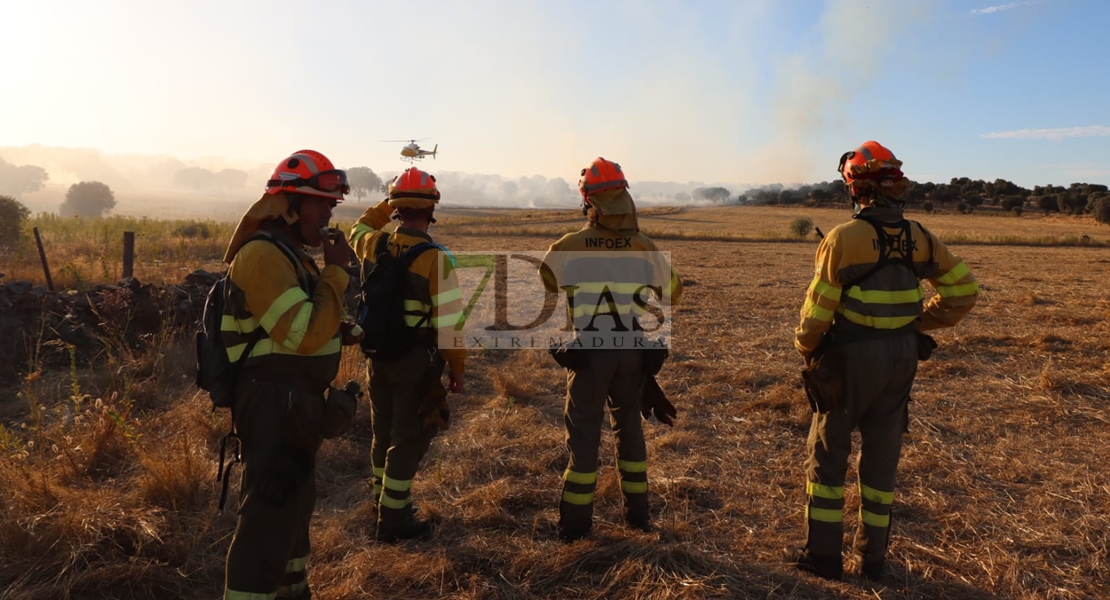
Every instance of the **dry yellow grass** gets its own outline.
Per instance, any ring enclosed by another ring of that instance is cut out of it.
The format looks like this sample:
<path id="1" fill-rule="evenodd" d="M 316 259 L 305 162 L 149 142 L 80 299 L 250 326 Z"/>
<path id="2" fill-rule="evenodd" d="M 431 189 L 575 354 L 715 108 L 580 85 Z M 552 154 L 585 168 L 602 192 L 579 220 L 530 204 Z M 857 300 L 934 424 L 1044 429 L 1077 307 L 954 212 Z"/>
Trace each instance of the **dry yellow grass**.
<path id="1" fill-rule="evenodd" d="M 954 244 L 983 284 L 981 303 L 957 329 L 938 333 L 939 351 L 920 367 L 896 492 L 890 575 L 882 584 L 832 583 L 794 572 L 780 560 L 781 547 L 799 541 L 805 500 L 801 454 L 810 416 L 800 388 L 792 332 L 812 269 L 813 243 L 677 240 L 661 241 L 687 285 L 684 303 L 675 310 L 673 357 L 660 381 L 680 411 L 676 428 L 647 423 L 652 501 L 659 530 L 652 534 L 629 532 L 622 523 L 611 439 L 604 437 L 594 538 L 567 545 L 554 539 L 560 476 L 565 465 L 561 411 L 565 376 L 543 351 L 482 351 L 472 356 L 468 394 L 452 398 L 453 426 L 435 441 L 413 488 L 421 512 L 440 521 L 434 539 L 391 546 L 377 544 L 364 480 L 369 472 L 369 422 L 364 405 L 350 434 L 324 444 L 318 474 L 320 496 L 309 575 L 317 598 L 538 598 L 957 598 L 1072 599 L 1109 597 L 1110 470 L 1100 458 L 1110 439 L 1110 302 L 1105 293 L 1110 253 L 1104 248 Z M 15 598 L 212 598 L 221 590 L 223 559 L 234 524 L 231 510 L 216 516 L 215 448 L 227 421 L 187 384 L 188 346 L 167 344 L 156 367 L 126 356 L 112 373 L 45 374 L 23 386 L 24 411 L 6 418 L 0 437 L 0 596 Z M 848 216 L 845 210 L 721 208 L 644 215 L 643 225 L 651 231 L 731 232 L 759 238 L 763 230 L 784 237 L 794 216 L 809 216 L 826 231 Z M 1088 236 L 1105 242 L 1110 231 L 1079 220 L 916 215 L 938 233 L 1037 236 Z M 543 250 L 552 236 L 491 236 L 445 218 L 440 239 L 458 250 Z M 566 221 L 534 223 L 501 214 L 514 227 L 573 227 L 582 217 L 568 213 Z M 360 357 L 349 349 L 339 378 L 362 377 Z M 72 380 L 85 398 L 74 402 Z"/>

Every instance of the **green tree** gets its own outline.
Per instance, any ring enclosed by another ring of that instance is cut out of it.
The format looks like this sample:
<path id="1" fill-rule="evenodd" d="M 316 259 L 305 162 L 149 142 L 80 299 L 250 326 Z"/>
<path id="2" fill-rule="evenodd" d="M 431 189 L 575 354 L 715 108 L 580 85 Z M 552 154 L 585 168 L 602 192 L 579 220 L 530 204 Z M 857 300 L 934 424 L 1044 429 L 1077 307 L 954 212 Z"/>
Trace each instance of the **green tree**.
<path id="1" fill-rule="evenodd" d="M 911 205 L 922 204 L 927 200 L 927 194 L 929 190 L 923 185 L 911 181 L 911 185 L 903 198 L 906 203 Z"/>
<path id="2" fill-rule="evenodd" d="M 364 196 L 377 191 L 387 189 L 380 177 L 367 167 L 354 167 L 347 170 L 349 184 L 357 200 L 361 200 Z"/>
<path id="3" fill-rule="evenodd" d="M 1110 197 L 1104 196 L 1097 199 L 1093 207 L 1092 214 L 1099 223 L 1110 224 Z"/>
<path id="4" fill-rule="evenodd" d="M 33 165 L 27 165 L 17 166 L 7 162 L 0 158 L 0 194 L 9 194 L 17 198 L 24 193 L 33 193 L 42 189 L 49 177 L 46 171 L 40 167 Z"/>
<path id="5" fill-rule="evenodd" d="M 1002 208 L 1007 211 L 1015 211 L 1020 215 L 1020 210 L 1024 204 L 1024 200 L 1021 196 L 1013 195 L 1002 198 L 1001 203 Z"/>
<path id="6" fill-rule="evenodd" d="M 237 169 L 225 168 L 213 174 L 214 182 L 220 187 L 227 190 L 239 190 L 246 187 L 249 176 L 247 172 Z"/>
<path id="7" fill-rule="evenodd" d="M 1110 197 L 1110 193 L 1102 191 L 1097 191 L 1090 193 L 1087 197 L 1087 202 L 1085 210 L 1093 214 L 1098 201 L 1106 197 Z"/>
<path id="8" fill-rule="evenodd" d="M 175 174 L 173 182 L 175 186 L 188 187 L 198 191 L 211 187 L 213 183 L 215 175 L 212 171 L 199 167 L 188 167 L 180 170 Z"/>
<path id="9" fill-rule="evenodd" d="M 0 248 L 11 248 L 18 244 L 23 235 L 23 226 L 30 213 L 29 209 L 13 197 L 0 195 Z"/>
<path id="10" fill-rule="evenodd" d="M 1056 196 L 1052 194 L 1046 194 L 1046 195 L 1031 197 L 1032 198 L 1036 198 L 1036 203 L 1038 207 L 1046 213 L 1053 212 L 1059 212 L 1059 208 Z"/>
<path id="11" fill-rule="evenodd" d="M 82 181 L 71 186 L 66 194 L 65 200 L 59 208 L 59 213 L 64 217 L 72 216 L 91 217 L 100 217 L 111 211 L 116 204 L 113 191 L 106 184 L 95 181 Z"/>
<path id="12" fill-rule="evenodd" d="M 724 203 L 731 197 L 731 193 L 728 189 L 721 187 L 700 187 L 691 191 L 692 197 L 696 200 L 705 200 L 716 203 Z"/>
<path id="13" fill-rule="evenodd" d="M 810 191 L 810 197 L 815 207 L 819 207 L 829 202 L 832 198 L 832 194 L 823 188 L 817 188 Z"/>

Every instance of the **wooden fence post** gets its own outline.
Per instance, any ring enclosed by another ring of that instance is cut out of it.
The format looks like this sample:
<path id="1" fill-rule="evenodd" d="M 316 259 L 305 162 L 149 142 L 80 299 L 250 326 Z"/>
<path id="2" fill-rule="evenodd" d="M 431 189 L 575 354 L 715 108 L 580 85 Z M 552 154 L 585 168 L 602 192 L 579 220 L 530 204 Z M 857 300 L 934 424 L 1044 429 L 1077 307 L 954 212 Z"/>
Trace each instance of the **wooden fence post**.
<path id="1" fill-rule="evenodd" d="M 123 269 L 122 276 L 124 280 L 133 276 L 134 246 L 134 232 L 127 232 L 123 234 Z"/>
<path id="2" fill-rule="evenodd" d="M 38 228 L 36 226 L 33 231 L 41 263 L 49 291 L 55 291 L 48 265 Z"/>

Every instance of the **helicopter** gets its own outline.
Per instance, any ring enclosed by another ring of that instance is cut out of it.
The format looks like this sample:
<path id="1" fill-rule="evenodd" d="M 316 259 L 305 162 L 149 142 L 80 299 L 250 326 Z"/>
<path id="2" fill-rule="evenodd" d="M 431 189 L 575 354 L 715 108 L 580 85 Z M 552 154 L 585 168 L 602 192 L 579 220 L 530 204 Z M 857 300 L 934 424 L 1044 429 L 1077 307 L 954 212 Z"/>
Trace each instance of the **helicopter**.
<path id="1" fill-rule="evenodd" d="M 401 156 L 401 160 L 406 161 L 411 163 L 417 160 L 421 160 L 426 156 L 430 156 L 434 159 L 436 156 L 438 148 L 438 144 L 435 145 L 431 151 L 420 148 L 417 142 L 421 140 L 410 139 L 408 140 L 381 140 L 384 142 L 410 142 L 401 148 L 400 152 Z"/>

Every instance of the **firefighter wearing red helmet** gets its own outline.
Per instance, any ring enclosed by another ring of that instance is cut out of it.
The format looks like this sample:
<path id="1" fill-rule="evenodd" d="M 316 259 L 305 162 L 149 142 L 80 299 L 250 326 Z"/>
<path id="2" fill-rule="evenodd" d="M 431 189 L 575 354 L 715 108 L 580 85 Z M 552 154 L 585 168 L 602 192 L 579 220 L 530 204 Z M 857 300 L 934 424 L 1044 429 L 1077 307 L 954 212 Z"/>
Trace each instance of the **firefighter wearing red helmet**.
<path id="1" fill-rule="evenodd" d="M 357 343 L 357 337 L 349 335 L 352 323 L 342 323 L 348 276 L 344 268 L 352 252 L 345 239 L 331 234 L 328 227 L 333 208 L 349 191 L 346 175 L 322 154 L 304 149 L 285 158 L 275 169 L 261 198 L 248 209 L 238 224 L 223 260 L 229 263 L 221 338 L 231 361 L 242 360 L 232 408 L 233 429 L 240 443 L 243 468 L 237 526 L 227 555 L 224 598 L 231 600 L 254 598 L 310 598 L 306 570 L 309 553 L 309 525 L 315 503 L 315 456 L 323 438 L 339 435 L 349 424 L 355 409 L 356 389 L 339 390 L 330 386 L 338 371 L 342 345 Z M 303 248 L 321 247 L 325 264 L 322 270 Z"/>
<path id="2" fill-rule="evenodd" d="M 466 352 L 455 326 L 463 314 L 462 298 L 449 251 L 434 242 L 428 233 L 440 195 L 433 175 L 411 166 L 389 182 L 387 198 L 364 212 L 349 234 L 350 243 L 362 264 L 363 278 L 388 257 L 408 261 L 404 294 L 404 335 L 385 341 L 387 348 L 368 353 L 368 372 L 372 429 L 372 493 L 378 508 L 377 540 L 387 542 L 424 536 L 432 532 L 430 521 L 416 518 L 410 490 L 419 465 L 436 433 L 448 427 L 447 392 L 463 393 Z M 400 222 L 392 233 L 383 229 L 393 218 Z M 445 388 L 441 379 L 446 366 L 449 385 Z"/>
<path id="3" fill-rule="evenodd" d="M 654 379 L 667 356 L 666 340 L 651 339 L 640 324 L 649 296 L 666 305 L 678 304 L 682 291 L 682 284 L 663 253 L 639 230 L 635 207 L 626 178 L 619 164 L 599 157 L 582 171 L 579 187 L 588 224 L 580 230 L 566 235 L 551 245 L 540 266 L 540 275 L 548 292 L 566 294 L 569 314 L 575 328 L 575 339 L 551 352 L 560 365 L 567 369 L 567 388 L 564 415 L 569 462 L 564 473 L 559 510 L 558 535 L 569 542 L 590 535 L 599 468 L 599 443 L 607 408 L 610 425 L 616 437 L 616 460 L 627 526 L 646 532 L 652 529 L 648 497 L 647 453 L 641 419 L 654 414 L 660 421 L 672 425 L 676 412 Z"/>
<path id="4" fill-rule="evenodd" d="M 873 140 L 841 156 L 838 169 L 855 208 L 852 220 L 833 229 L 821 242 L 816 253 L 814 277 L 806 293 L 794 344 L 806 362 L 802 380 L 813 410 L 806 460 L 806 546 L 788 556 L 797 568 L 832 580 L 843 577 L 842 545 L 845 483 L 852 431 L 858 426 L 862 442 L 858 467 L 860 518 L 852 549 L 863 576 L 876 581 L 882 577 L 888 546 L 896 472 L 904 433 L 908 427 L 908 403 L 919 360 L 927 360 L 936 344 L 926 331 L 956 325 L 975 305 L 980 287 L 966 264 L 918 222 L 904 219 L 902 197 L 910 185 L 893 153 Z M 927 303 L 920 280 L 928 280 L 937 292 Z"/>

